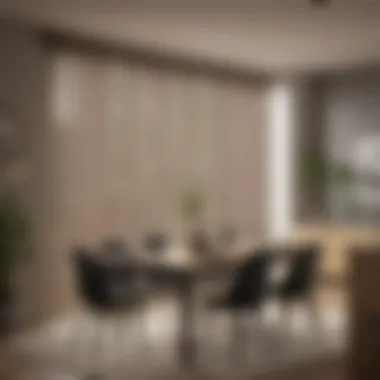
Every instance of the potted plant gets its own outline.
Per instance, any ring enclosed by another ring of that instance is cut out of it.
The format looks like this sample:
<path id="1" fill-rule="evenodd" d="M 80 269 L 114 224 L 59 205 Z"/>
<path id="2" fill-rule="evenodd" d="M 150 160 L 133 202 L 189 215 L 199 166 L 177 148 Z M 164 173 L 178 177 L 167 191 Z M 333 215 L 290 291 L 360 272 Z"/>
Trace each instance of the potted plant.
<path id="1" fill-rule="evenodd" d="M 19 203 L 13 197 L 4 197 L 0 199 L 0 331 L 4 331 L 8 324 L 10 315 L 9 311 L 12 301 L 12 279 L 18 266 L 31 255 L 30 236 L 31 231 L 29 218 Z"/>
<path id="2" fill-rule="evenodd" d="M 209 247 L 209 238 L 207 234 L 201 227 L 204 208 L 204 199 L 200 191 L 195 189 L 190 189 L 186 191 L 182 200 L 182 208 L 183 216 L 186 222 L 188 234 L 189 243 L 191 247 L 196 253 L 203 254 Z"/>
<path id="3" fill-rule="evenodd" d="M 303 191 L 308 194 L 310 207 L 312 206 L 311 214 L 319 214 L 321 210 L 325 205 L 325 192 L 329 184 L 344 186 L 348 185 L 352 182 L 353 176 L 353 172 L 349 165 L 342 163 L 331 163 L 319 152 L 310 152 L 304 156 L 301 165 L 301 176 Z"/>
<path id="4" fill-rule="evenodd" d="M 351 183 L 354 177 L 354 174 L 352 169 L 349 165 L 341 163 L 340 164 L 336 164 L 331 166 L 329 172 L 329 179 L 334 182 L 334 183 L 343 185 L 347 185 Z"/>
<path id="5" fill-rule="evenodd" d="M 204 202 L 202 196 L 200 192 L 194 189 L 189 189 L 191 190 L 186 191 L 182 200 L 182 208 L 184 219 L 192 226 L 196 225 L 200 222 L 204 207 Z"/>

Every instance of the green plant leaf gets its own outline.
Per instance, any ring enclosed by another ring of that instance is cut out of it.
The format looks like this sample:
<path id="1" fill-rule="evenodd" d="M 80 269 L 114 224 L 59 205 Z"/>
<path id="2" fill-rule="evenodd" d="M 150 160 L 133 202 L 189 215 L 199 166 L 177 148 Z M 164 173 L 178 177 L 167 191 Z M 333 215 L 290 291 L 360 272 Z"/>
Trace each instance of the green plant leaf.
<path id="1" fill-rule="evenodd" d="M 200 192 L 196 190 L 192 189 L 186 192 L 182 200 L 182 211 L 185 219 L 189 221 L 195 221 L 200 218 L 204 208 L 204 200 Z"/>
<path id="2" fill-rule="evenodd" d="M 9 277 L 10 273 L 15 270 L 18 264 L 31 257 L 32 253 L 31 244 L 31 223 L 27 213 L 16 200 L 8 197 L 0 198 L 0 281 L 6 277 Z"/>

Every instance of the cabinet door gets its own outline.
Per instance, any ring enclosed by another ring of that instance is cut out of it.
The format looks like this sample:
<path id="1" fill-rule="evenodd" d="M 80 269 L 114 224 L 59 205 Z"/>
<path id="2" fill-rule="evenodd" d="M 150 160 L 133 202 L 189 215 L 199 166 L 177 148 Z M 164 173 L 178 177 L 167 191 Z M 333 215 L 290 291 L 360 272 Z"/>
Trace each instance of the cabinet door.
<path id="1" fill-rule="evenodd" d="M 380 379 L 380 271 L 380 246 L 379 248 L 361 249 L 357 250 L 354 255 L 352 261 L 352 280 L 351 284 L 352 288 L 351 318 L 352 326 L 350 358 L 352 379 Z"/>

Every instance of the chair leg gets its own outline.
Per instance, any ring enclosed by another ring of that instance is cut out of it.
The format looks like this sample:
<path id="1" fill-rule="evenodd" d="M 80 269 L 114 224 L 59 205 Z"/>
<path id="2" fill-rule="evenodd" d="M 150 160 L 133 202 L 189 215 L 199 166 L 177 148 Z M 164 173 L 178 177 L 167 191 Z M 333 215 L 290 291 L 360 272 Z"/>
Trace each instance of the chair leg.
<path id="1" fill-rule="evenodd" d="M 283 301 L 280 307 L 281 318 L 283 323 L 284 324 L 288 327 L 292 327 L 292 322 L 294 314 L 294 303 L 290 301 Z"/>
<path id="2" fill-rule="evenodd" d="M 137 324 L 132 324 L 133 330 L 130 329 L 131 324 L 128 320 L 129 316 L 124 313 L 119 314 L 115 318 L 113 328 L 112 330 L 114 335 L 113 343 L 113 347 L 124 361 L 132 359 L 126 355 L 146 355 L 150 354 L 150 339 L 148 325 L 147 313 L 143 311 L 138 314 L 136 319 L 134 322 Z M 133 350 L 130 352 L 127 346 L 131 344 L 133 341 Z"/>
<path id="3" fill-rule="evenodd" d="M 311 294 L 306 298 L 306 302 L 310 321 L 312 322 L 314 326 L 312 327 L 316 327 L 319 330 L 323 329 L 323 320 L 322 315 L 318 301 L 315 295 Z"/>
<path id="4" fill-rule="evenodd" d="M 118 321 L 119 331 L 120 329 L 119 334 L 117 338 L 119 343 L 119 346 L 123 359 L 128 361 L 131 358 L 127 357 L 129 354 L 128 348 L 128 344 L 130 344 L 130 324 L 128 320 L 128 316 L 124 314 L 122 315 L 121 315 Z"/>
<path id="5" fill-rule="evenodd" d="M 140 342 L 141 348 L 144 352 L 142 353 L 145 355 L 151 353 L 151 345 L 150 343 L 151 339 L 149 325 L 149 314 L 146 310 L 142 310 L 140 313 L 139 318 L 138 317 L 139 324 L 138 328 L 140 333 Z"/>
<path id="6" fill-rule="evenodd" d="M 93 334 L 87 334 L 84 330 L 84 326 L 83 321 L 79 320 L 74 320 L 72 330 L 68 340 L 68 345 L 64 348 L 69 352 L 65 352 L 65 355 L 75 354 L 76 358 L 83 360 L 87 365 L 89 361 L 94 367 L 98 362 L 98 352 L 99 346 L 97 341 L 98 335 L 98 317 L 95 317 L 95 320 L 92 324 L 93 330 Z M 99 379 L 98 368 L 93 368 L 89 374 L 85 375 L 83 379 L 88 380 L 94 380 Z M 89 352 L 90 358 L 85 354 L 89 348 L 93 352 Z"/>
<path id="7" fill-rule="evenodd" d="M 121 349 L 121 343 L 123 340 L 123 335 L 122 333 L 123 331 L 121 327 L 122 319 L 120 314 L 116 312 L 112 317 L 111 320 L 110 333 L 112 336 L 110 347 L 111 351 L 111 357 L 117 359 Z"/>
<path id="8" fill-rule="evenodd" d="M 89 375 L 85 377 L 85 380 L 97 380 L 101 379 L 101 367 L 103 362 L 101 357 L 103 349 L 103 324 L 104 322 L 100 315 L 96 315 L 94 323 L 94 333 L 92 349 L 92 358 L 91 363 L 94 367 L 93 371 Z"/>
<path id="9" fill-rule="evenodd" d="M 226 338 L 226 340 L 222 340 L 222 351 L 223 349 L 223 343 L 228 343 L 228 337 L 225 331 L 224 327 L 225 317 L 224 313 L 217 310 L 208 310 L 208 312 L 203 315 L 202 314 L 198 324 L 197 337 L 202 345 L 202 349 L 204 346 L 206 350 L 206 355 L 200 355 L 197 361 L 201 362 L 202 357 L 207 358 L 209 357 L 207 350 L 210 350 L 217 355 L 220 353 L 213 351 L 218 349 L 220 346 L 219 342 L 217 341 L 219 337 Z"/>
<path id="10" fill-rule="evenodd" d="M 81 322 L 78 317 L 74 319 L 73 320 L 72 325 L 65 350 L 65 355 L 69 355 L 73 353 L 76 353 L 76 358 L 80 357 L 80 359 L 83 355 L 83 348 L 85 341 L 85 336 L 83 341 L 83 336 L 81 336 L 81 334 L 83 330 L 83 326 L 81 326 Z"/>
<path id="11" fill-rule="evenodd" d="M 123 312 L 115 312 L 111 320 L 110 333 L 112 334 L 111 347 L 110 345 L 111 351 L 110 356 L 115 362 L 119 364 L 123 360 L 124 362 L 130 358 L 125 356 L 129 353 L 126 350 L 126 342 L 131 343 L 130 334 L 130 330 L 127 329 L 129 323 L 126 323 L 126 319 L 129 317 Z M 136 328 L 134 331 L 140 330 Z"/>
<path id="12" fill-rule="evenodd" d="M 231 346 L 231 357 L 234 366 L 240 367 L 244 363 L 244 359 L 246 354 L 247 330 L 245 324 L 244 314 L 240 312 L 233 312 L 232 317 L 233 326 L 233 330 Z"/>

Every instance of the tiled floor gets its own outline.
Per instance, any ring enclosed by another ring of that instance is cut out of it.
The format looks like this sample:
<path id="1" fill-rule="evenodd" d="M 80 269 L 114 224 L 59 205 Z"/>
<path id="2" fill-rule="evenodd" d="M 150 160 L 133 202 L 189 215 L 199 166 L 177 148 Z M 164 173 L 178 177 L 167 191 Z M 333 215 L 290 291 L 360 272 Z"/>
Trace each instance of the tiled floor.
<path id="1" fill-rule="evenodd" d="M 125 379 L 158 379 L 239 378 L 256 377 L 265 379 L 296 368 L 306 368 L 319 363 L 328 363 L 344 354 L 346 325 L 343 311 L 334 304 L 323 308 L 320 319 L 311 318 L 304 308 L 295 309 L 285 320 L 276 305 L 269 305 L 261 317 L 257 318 L 247 315 L 245 319 L 246 327 L 246 337 L 243 355 L 232 355 L 231 347 L 243 347 L 242 342 L 237 346 L 232 346 L 233 338 L 229 314 L 218 315 L 201 312 L 198 317 L 198 364 L 196 373 L 186 374 L 179 368 L 176 358 L 176 338 L 178 330 L 178 316 L 175 302 L 169 301 L 154 303 L 145 314 L 133 314 L 117 319 L 104 321 L 99 325 L 87 313 L 79 313 L 31 334 L 19 337 L 12 342 L 12 351 L 24 357 L 24 369 L 18 373 L 17 380 L 70 380 L 78 379 L 98 368 L 104 378 L 112 380 Z"/>

